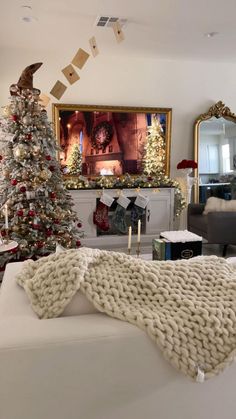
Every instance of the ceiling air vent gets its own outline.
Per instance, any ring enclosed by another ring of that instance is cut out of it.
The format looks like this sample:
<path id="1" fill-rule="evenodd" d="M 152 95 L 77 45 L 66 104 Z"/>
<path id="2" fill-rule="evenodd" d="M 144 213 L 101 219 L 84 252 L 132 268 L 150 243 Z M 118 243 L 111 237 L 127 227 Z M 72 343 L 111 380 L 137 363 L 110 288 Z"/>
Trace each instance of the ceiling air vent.
<path id="1" fill-rule="evenodd" d="M 112 27 L 113 24 L 118 21 L 119 22 L 121 27 L 125 25 L 127 23 L 127 19 L 117 17 L 105 16 L 100 16 L 96 19 L 95 26 L 100 27 Z"/>

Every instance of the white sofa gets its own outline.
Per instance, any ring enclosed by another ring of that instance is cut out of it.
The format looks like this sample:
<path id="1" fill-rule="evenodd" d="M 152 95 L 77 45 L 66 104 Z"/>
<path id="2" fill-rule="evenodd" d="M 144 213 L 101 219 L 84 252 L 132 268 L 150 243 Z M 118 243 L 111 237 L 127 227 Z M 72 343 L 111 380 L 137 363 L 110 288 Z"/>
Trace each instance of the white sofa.
<path id="1" fill-rule="evenodd" d="M 99 313 L 63 317 L 47 320 L 39 320 L 31 309 L 23 289 L 15 283 L 14 276 L 22 267 L 21 263 L 12 263 L 7 266 L 0 294 L 0 419 L 210 419 L 236 419 L 236 399 L 235 395 L 236 375 L 236 363 L 232 365 L 219 376 L 202 384 L 192 382 L 168 364 L 156 346 L 145 333 L 134 326 Z"/>

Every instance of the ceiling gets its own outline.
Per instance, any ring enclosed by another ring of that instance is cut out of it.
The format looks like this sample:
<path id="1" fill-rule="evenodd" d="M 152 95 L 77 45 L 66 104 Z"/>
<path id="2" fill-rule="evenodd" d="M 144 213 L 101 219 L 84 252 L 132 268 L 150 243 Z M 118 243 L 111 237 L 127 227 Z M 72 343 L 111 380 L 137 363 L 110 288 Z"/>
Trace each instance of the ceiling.
<path id="1" fill-rule="evenodd" d="M 19 50 L 38 51 L 48 53 L 56 51 L 61 54 L 70 56 L 72 51 L 76 52 L 79 47 L 89 48 L 88 41 L 92 36 L 96 37 L 100 52 L 107 54 L 138 55 L 167 59 L 179 59 L 207 61 L 236 62 L 236 26 L 235 22 L 236 10 L 236 0 L 168 0 L 39 0 L 1 0 L 0 50 L 5 56 Z M 128 24 L 124 27 L 125 41 L 120 44 L 118 48 L 111 28 L 100 28 L 95 26 L 95 20 L 100 15 L 109 15 L 128 19 Z M 31 6 L 31 13 L 37 20 L 30 23 L 24 23 L 21 19 L 25 13 L 21 6 Z M 209 38 L 203 35 L 210 32 L 218 32 L 216 36 Z"/>

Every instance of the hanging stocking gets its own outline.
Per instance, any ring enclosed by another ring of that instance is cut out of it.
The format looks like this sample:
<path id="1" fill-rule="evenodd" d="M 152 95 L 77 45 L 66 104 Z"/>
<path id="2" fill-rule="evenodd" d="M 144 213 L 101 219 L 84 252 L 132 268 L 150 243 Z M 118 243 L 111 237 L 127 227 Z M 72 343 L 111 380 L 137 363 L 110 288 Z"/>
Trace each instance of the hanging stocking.
<path id="1" fill-rule="evenodd" d="M 93 220 L 94 224 L 98 226 L 102 231 L 108 231 L 110 228 L 108 216 L 108 206 L 104 204 L 100 201 L 98 204 L 96 209 L 93 215 Z"/>
<path id="2" fill-rule="evenodd" d="M 116 230 L 118 230 L 120 233 L 125 234 L 127 233 L 127 226 L 125 218 L 126 209 L 120 205 L 118 204 L 112 219 L 112 223 Z"/>
<path id="3" fill-rule="evenodd" d="M 141 195 L 138 195 L 131 210 L 131 221 L 132 227 L 136 230 L 137 230 L 138 222 L 139 219 L 140 221 L 142 217 L 145 213 L 145 209 L 147 205 L 148 201 L 148 198 Z"/>
<path id="4" fill-rule="evenodd" d="M 139 218 L 141 220 L 144 213 L 145 213 L 145 209 L 140 207 L 135 204 L 134 204 L 131 210 L 131 224 L 134 229 L 137 229 L 138 222 Z"/>
<path id="5" fill-rule="evenodd" d="M 115 228 L 119 232 L 123 234 L 126 234 L 127 232 L 127 226 L 125 218 L 126 213 L 126 209 L 130 203 L 130 200 L 126 197 L 124 196 L 122 192 L 118 200 L 117 201 L 117 207 L 114 214 L 112 219 L 112 223 Z"/>

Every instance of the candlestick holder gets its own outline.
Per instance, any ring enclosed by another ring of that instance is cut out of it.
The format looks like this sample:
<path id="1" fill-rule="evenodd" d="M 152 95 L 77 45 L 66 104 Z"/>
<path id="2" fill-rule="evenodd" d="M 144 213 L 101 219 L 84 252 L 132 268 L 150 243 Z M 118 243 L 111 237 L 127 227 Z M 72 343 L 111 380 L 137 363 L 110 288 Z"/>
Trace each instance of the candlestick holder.
<path id="1" fill-rule="evenodd" d="M 8 228 L 6 229 L 5 230 L 6 233 L 3 242 L 4 240 L 4 244 L 9 244 L 9 240 L 10 242 L 9 237 L 9 232 Z"/>
<path id="2" fill-rule="evenodd" d="M 138 258 L 140 255 L 141 247 L 140 242 L 137 242 L 137 248 L 136 253 Z"/>

